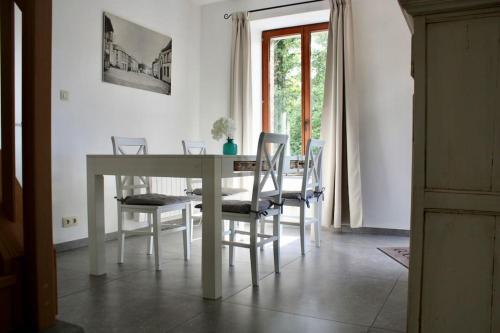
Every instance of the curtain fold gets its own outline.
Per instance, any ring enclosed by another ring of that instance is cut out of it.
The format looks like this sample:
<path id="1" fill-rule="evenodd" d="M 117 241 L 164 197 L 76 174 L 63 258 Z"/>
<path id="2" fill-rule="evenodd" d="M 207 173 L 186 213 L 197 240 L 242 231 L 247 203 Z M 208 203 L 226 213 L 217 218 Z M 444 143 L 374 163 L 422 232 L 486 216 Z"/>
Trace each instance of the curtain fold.
<path id="1" fill-rule="evenodd" d="M 251 42 L 250 23 L 247 13 L 238 12 L 232 14 L 232 36 L 230 82 L 230 116 L 235 122 L 236 127 L 235 138 L 236 142 L 239 146 L 239 153 L 250 154 L 252 139 L 252 104 L 251 81 Z"/>
<path id="2" fill-rule="evenodd" d="M 325 141 L 324 162 L 324 181 L 326 193 L 323 208 L 323 226 L 329 226 L 333 224 L 334 228 L 340 228 L 342 223 L 342 202 L 347 198 L 343 198 L 342 185 L 342 174 L 343 168 L 347 168 L 347 190 L 349 209 L 350 225 L 353 229 L 361 227 L 363 218 L 359 145 L 359 122 L 354 74 L 354 58 L 353 29 L 351 0 L 330 0 L 330 22 L 328 36 L 328 43 L 324 101 L 322 118 L 321 137 Z M 347 163 L 342 164 L 343 142 L 345 138 Z M 345 126 L 345 137 L 343 133 L 343 126 Z"/>

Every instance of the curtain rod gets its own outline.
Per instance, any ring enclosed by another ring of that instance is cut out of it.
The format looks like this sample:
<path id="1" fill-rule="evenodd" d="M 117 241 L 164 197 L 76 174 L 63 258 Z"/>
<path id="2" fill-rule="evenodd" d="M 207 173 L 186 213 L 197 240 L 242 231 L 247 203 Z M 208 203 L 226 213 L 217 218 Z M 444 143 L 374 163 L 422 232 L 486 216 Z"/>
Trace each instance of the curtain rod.
<path id="1" fill-rule="evenodd" d="M 326 0 L 308 0 L 310 1 L 305 1 L 289 4 L 282 5 L 269 7 L 251 10 L 247 11 L 247 13 L 252 13 L 257 12 L 264 11 L 281 8 L 299 5 L 317 2 L 324 1 Z M 225 15 L 224 13 L 224 19 L 228 19 L 232 16 L 232 12 L 231 14 L 226 13 Z"/>

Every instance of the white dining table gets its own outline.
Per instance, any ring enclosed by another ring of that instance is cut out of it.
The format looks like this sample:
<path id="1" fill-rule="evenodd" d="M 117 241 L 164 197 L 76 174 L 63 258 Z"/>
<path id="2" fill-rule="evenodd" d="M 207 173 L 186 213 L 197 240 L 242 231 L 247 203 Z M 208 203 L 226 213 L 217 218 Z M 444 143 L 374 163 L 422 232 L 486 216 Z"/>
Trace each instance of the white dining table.
<path id="1" fill-rule="evenodd" d="M 253 171 L 237 171 L 239 163 L 246 161 L 249 167 L 255 160 L 255 156 L 245 155 L 226 156 L 220 155 L 87 155 L 87 196 L 90 274 L 97 276 L 106 274 L 105 220 L 104 207 L 104 176 L 118 175 L 127 176 L 136 176 L 194 178 L 201 178 L 203 191 L 202 199 L 203 207 L 202 250 L 202 279 L 203 297 L 207 299 L 219 299 L 222 294 L 222 290 L 221 213 L 221 179 L 253 175 Z M 290 168 L 290 163 L 286 163 L 286 168 Z"/>

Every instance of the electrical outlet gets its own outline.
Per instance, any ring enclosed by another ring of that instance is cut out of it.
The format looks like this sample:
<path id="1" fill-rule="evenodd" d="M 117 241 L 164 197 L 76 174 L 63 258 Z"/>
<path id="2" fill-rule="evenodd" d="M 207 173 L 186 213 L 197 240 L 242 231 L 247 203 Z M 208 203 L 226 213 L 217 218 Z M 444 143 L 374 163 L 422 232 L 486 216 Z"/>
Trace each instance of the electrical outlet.
<path id="1" fill-rule="evenodd" d="M 69 99 L 69 92 L 66 90 L 60 90 L 60 100 L 63 101 L 68 101 Z"/>
<path id="2" fill-rule="evenodd" d="M 63 228 L 66 228 L 75 226 L 78 224 L 78 220 L 77 217 L 72 216 L 70 217 L 63 217 L 62 220 L 62 224 Z"/>

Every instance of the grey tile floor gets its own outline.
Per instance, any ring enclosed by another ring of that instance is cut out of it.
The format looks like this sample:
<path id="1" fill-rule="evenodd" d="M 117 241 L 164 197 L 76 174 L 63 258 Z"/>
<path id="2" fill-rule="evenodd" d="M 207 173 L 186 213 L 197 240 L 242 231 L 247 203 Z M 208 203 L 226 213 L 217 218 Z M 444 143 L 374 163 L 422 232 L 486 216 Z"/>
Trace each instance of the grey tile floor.
<path id="1" fill-rule="evenodd" d="M 406 246 L 409 242 L 408 237 L 322 233 L 322 248 L 316 249 L 311 242 L 305 256 L 301 257 L 297 229 L 284 227 L 281 262 L 282 270 L 280 275 L 274 275 L 272 247 L 267 247 L 260 254 L 260 270 L 261 284 L 259 288 L 252 288 L 248 250 L 239 248 L 235 250 L 235 267 L 228 268 L 228 249 L 223 247 L 223 298 L 219 301 L 206 301 L 201 298 L 201 240 L 193 241 L 192 258 L 188 263 L 183 260 L 181 234 L 162 235 L 162 254 L 163 270 L 155 273 L 153 257 L 145 255 L 145 238 L 136 237 L 127 239 L 125 263 L 121 265 L 116 264 L 117 242 L 107 242 L 108 275 L 101 277 L 91 277 L 87 275 L 88 249 L 84 248 L 58 254 L 59 320 L 82 326 L 86 332 L 208 332 L 321 332 L 340 333 L 369 332 L 378 333 L 405 332 L 406 315 L 407 272 L 405 268 L 376 249 L 382 246 Z M 201 231 L 196 228 L 195 236 Z"/>

